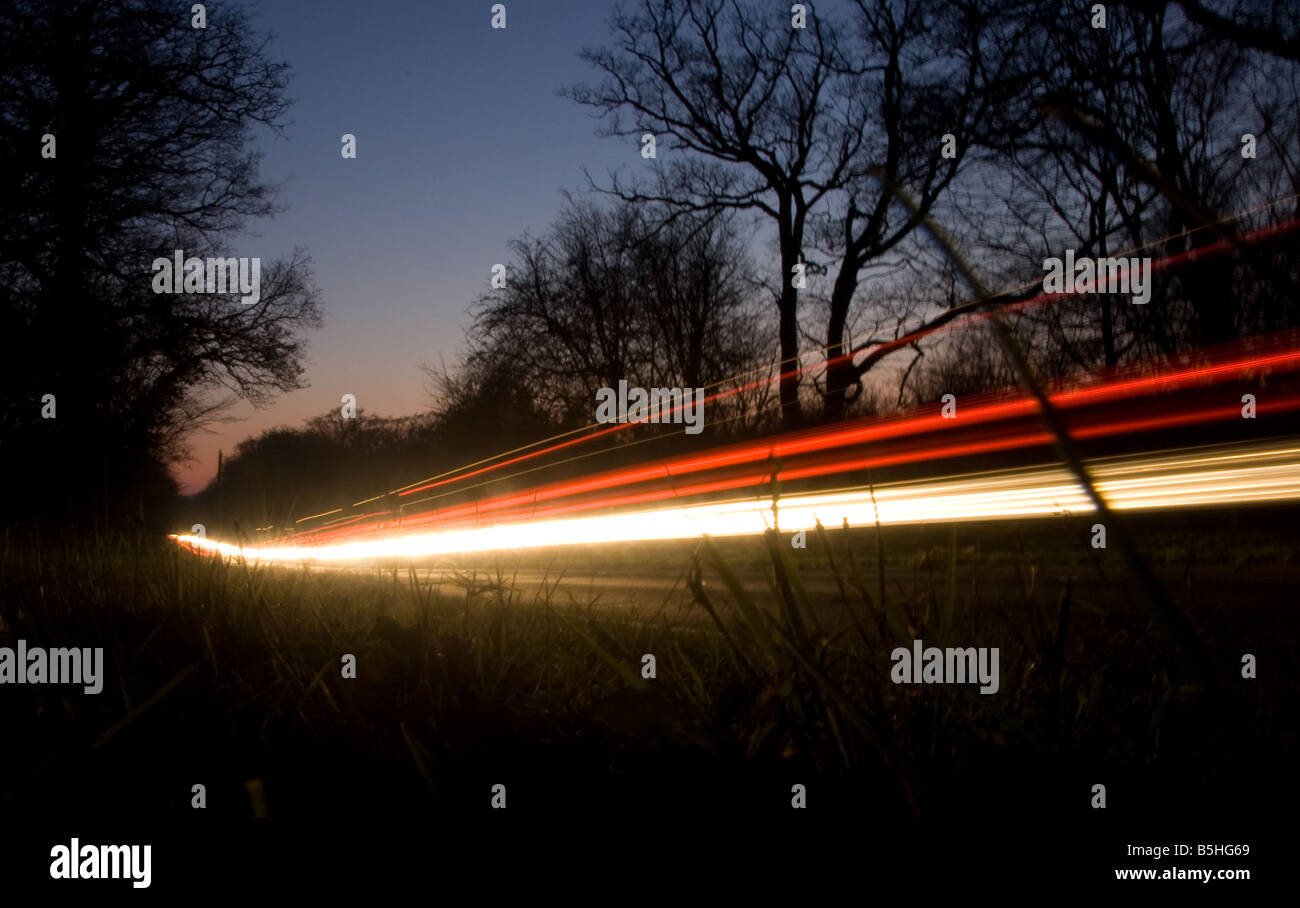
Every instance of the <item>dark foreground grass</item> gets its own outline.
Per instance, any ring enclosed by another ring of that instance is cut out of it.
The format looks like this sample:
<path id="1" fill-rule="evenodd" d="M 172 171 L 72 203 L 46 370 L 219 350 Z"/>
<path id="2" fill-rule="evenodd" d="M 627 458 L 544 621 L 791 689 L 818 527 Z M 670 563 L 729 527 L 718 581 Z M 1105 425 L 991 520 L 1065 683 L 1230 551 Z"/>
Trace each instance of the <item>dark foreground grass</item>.
<path id="1" fill-rule="evenodd" d="M 550 587 L 523 593 L 503 571 L 439 587 L 397 568 L 365 575 L 263 567 L 198 557 L 156 540 L 99 537 L 57 541 L 10 533 L 0 563 L 0 644 L 105 647 L 104 691 L 11 684 L 0 689 L 2 809 L 7 815 L 191 817 L 192 785 L 207 786 L 207 814 L 237 817 L 436 816 L 489 809 L 492 784 L 505 784 L 511 810 L 726 814 L 790 811 L 793 784 L 806 785 L 809 809 L 869 817 L 876 828 L 918 824 L 985 830 L 993 823 L 1114 830 L 1153 820 L 1264 818 L 1292 795 L 1297 695 L 1294 548 L 1275 543 L 1292 512 L 1268 512 L 1266 525 L 1244 511 L 1226 531 L 1223 515 L 1207 517 L 1199 531 L 1185 516 L 1152 519 L 1138 527 L 1177 607 L 1186 613 L 1210 655 L 1209 672 L 1194 674 L 1151 606 L 1137 597 L 1118 559 L 1089 549 L 1081 521 L 813 535 L 806 550 L 791 549 L 787 537 L 700 545 L 675 566 L 679 591 L 661 607 L 632 609 L 580 602 Z M 889 653 L 916 638 L 928 645 L 999 647 L 1000 691 L 984 697 L 975 686 L 894 685 Z M 772 592 L 757 597 L 737 578 L 740 564 L 765 567 Z M 837 595 L 814 602 L 804 587 L 810 576 L 834 578 Z M 1241 678 L 1242 654 L 1257 655 L 1259 678 Z M 356 679 L 340 677 L 343 654 L 356 656 Z M 657 678 L 642 678 L 642 655 L 656 656 Z M 1090 807 L 1098 783 L 1106 785 L 1107 810 Z"/>

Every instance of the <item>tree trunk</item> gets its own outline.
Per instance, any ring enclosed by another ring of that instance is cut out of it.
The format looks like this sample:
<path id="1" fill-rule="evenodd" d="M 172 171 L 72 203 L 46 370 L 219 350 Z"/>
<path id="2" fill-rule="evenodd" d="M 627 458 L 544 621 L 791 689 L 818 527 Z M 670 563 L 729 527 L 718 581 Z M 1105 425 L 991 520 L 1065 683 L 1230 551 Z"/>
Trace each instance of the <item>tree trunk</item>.
<path id="1" fill-rule="evenodd" d="M 781 292 L 778 304 L 779 312 L 780 369 L 779 390 L 782 425 L 785 430 L 792 431 L 802 427 L 802 416 L 799 399 L 799 386 L 798 289 L 793 286 L 794 267 L 798 262 L 801 238 L 793 223 L 793 199 L 783 194 L 780 200 L 779 236 L 782 262 Z"/>
<path id="2" fill-rule="evenodd" d="M 847 351 L 844 346 L 844 336 L 850 304 L 857 287 L 857 273 L 846 267 L 840 267 L 832 293 L 827 331 L 826 354 L 829 365 L 826 372 L 823 415 L 826 422 L 836 422 L 844 417 L 847 401 L 848 388 L 856 383 L 858 378 L 851 357 L 840 359 Z"/>

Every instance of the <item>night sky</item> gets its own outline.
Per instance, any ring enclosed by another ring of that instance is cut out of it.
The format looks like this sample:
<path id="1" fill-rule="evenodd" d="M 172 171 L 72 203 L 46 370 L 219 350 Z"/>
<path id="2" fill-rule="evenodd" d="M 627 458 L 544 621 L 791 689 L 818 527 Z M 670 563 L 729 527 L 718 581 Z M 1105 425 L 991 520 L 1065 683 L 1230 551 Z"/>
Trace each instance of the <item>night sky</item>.
<path id="1" fill-rule="evenodd" d="M 584 166 L 599 178 L 611 168 L 644 166 L 634 141 L 599 138 L 593 112 L 559 96 L 556 89 L 597 75 L 578 55 L 584 47 L 607 43 L 611 2 L 507 2 L 507 29 L 491 29 L 491 2 L 433 3 L 276 0 L 253 10 L 257 28 L 276 34 L 267 54 L 292 66 L 290 124 L 282 135 L 258 134 L 263 180 L 283 185 L 280 201 L 288 210 L 255 224 L 232 244 L 233 254 L 275 259 L 302 245 L 311 252 L 327 323 L 311 335 L 306 388 L 280 397 L 261 411 L 241 401 L 230 413 L 240 419 L 191 438 L 197 459 L 176 473 L 186 492 L 197 491 L 215 476 L 218 448 L 230 453 L 239 441 L 275 425 L 289 425 L 339 406 L 342 393 L 355 394 L 360 408 L 373 415 L 406 415 L 428 407 L 421 362 L 454 362 L 463 342 L 467 308 L 488 285 L 492 263 L 509 261 L 507 242 L 526 231 L 541 233 L 563 204 L 562 191 L 585 189 Z M 342 159 L 340 137 L 346 132 L 357 136 L 357 159 Z"/>

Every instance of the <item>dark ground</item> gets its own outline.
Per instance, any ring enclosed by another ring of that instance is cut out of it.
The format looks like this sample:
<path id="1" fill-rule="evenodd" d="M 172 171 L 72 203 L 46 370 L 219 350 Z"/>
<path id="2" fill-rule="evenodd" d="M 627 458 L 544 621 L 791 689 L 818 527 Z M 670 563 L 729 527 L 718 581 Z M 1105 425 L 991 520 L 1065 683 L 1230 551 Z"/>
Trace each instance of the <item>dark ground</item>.
<path id="1" fill-rule="evenodd" d="M 907 528 L 836 533 L 789 554 L 788 567 L 805 580 L 807 638 L 767 658 L 718 571 L 730 570 L 752 606 L 787 621 L 782 595 L 767 589 L 773 563 L 760 540 L 726 540 L 704 565 L 702 589 L 746 662 L 769 681 L 751 678 L 685 581 L 696 543 L 532 553 L 520 558 L 458 559 L 410 574 L 247 569 L 140 542 L 100 539 L 76 545 L 7 540 L 0 642 L 106 647 L 107 682 L 97 698 L 32 684 L 0 689 L 5 730 L 3 814 L 41 818 L 60 829 L 131 828 L 203 837 L 218 823 L 263 814 L 320 828 L 410 829 L 428 837 L 493 823 L 490 787 L 506 783 L 512 821 L 620 830 L 661 824 L 697 832 L 711 823 L 802 838 L 841 828 L 864 843 L 941 835 L 958 851 L 1007 870 L 1024 855 L 1058 868 L 1104 873 L 1120 843 L 1135 840 L 1249 842 L 1257 864 L 1282 853 L 1275 827 L 1294 816 L 1298 629 L 1294 599 L 1300 559 L 1292 507 L 1127 516 L 1171 606 L 1191 623 L 1207 657 L 1198 664 L 1157 608 L 1138 594 L 1118 551 L 1091 549 L 1085 518 Z M 1001 691 L 986 698 L 970 687 L 891 685 L 888 652 L 915 635 L 931 644 L 1000 646 Z M 658 678 L 638 685 L 639 655 L 657 653 Z M 807 785 L 808 811 L 791 810 L 791 785 Z M 357 655 L 357 679 L 340 678 L 340 653 Z M 207 809 L 190 808 L 192 784 L 207 785 Z M 1242 653 L 1258 657 L 1258 678 L 1241 678 Z M 1106 810 L 1089 806 L 1095 783 L 1106 784 Z"/>

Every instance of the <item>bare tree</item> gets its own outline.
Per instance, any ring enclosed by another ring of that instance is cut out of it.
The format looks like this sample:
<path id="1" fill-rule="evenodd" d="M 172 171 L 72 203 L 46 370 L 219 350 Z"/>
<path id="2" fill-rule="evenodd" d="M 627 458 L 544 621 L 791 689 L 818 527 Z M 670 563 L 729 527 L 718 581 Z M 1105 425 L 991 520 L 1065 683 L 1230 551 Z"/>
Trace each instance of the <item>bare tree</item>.
<path id="1" fill-rule="evenodd" d="M 1285 138 L 1295 132 L 1295 64 L 1260 54 L 1196 27 L 1172 4 L 1135 4 L 1110 10 L 1105 30 L 1090 28 L 1091 5 L 1083 0 L 1050 0 L 1042 6 L 1042 54 L 1049 60 L 1038 117 L 1031 132 L 1001 145 L 1007 167 L 1002 205 L 1026 228 L 992 245 L 1021 251 L 1022 273 L 1034 274 L 1042 257 L 1072 246 L 1080 256 L 1105 256 L 1139 248 L 1172 256 L 1226 242 L 1230 253 L 1182 263 L 1161 273 L 1147 306 L 1128 306 L 1105 294 L 1059 301 L 1034 316 L 1047 330 L 1047 342 L 1065 351 L 1078 369 L 1231 340 L 1254 323 L 1278 324 L 1284 307 L 1285 281 L 1273 248 L 1234 248 L 1234 238 L 1241 229 L 1286 217 L 1294 205 L 1276 212 L 1267 206 L 1295 189 L 1296 159 Z M 1268 154 L 1247 162 L 1240 153 L 1243 132 L 1250 132 Z M 1262 213 L 1227 224 L 1223 218 L 1250 208 Z M 1267 293 L 1244 292 L 1262 282 L 1271 286 Z"/>
<path id="2" fill-rule="evenodd" d="M 861 380 L 883 357 L 862 354 L 872 347 L 891 351 L 894 337 L 870 336 L 849 341 L 849 316 L 866 270 L 903 244 L 932 211 L 965 162 L 972 146 L 986 144 L 989 135 L 1014 133 L 1027 73 L 1018 57 L 1023 24 L 1013 24 L 1015 4 L 989 5 L 978 2 L 948 2 L 856 0 L 859 18 L 849 89 L 864 101 L 869 118 L 863 126 L 865 142 L 844 186 L 829 196 L 833 207 L 827 217 L 838 265 L 829 305 L 825 351 L 828 359 L 824 414 L 829 421 L 842 418 L 851 388 L 861 390 Z M 928 331 L 952 318 L 952 308 L 946 307 L 899 330 L 905 334 Z M 894 187 L 906 188 L 917 204 L 913 210 L 897 205 Z"/>
<path id="3" fill-rule="evenodd" d="M 667 165 L 656 169 L 653 180 L 627 182 L 614 173 L 605 189 L 629 201 L 662 203 L 675 212 L 745 210 L 774 222 L 780 261 L 780 290 L 775 294 L 783 375 L 779 393 L 785 426 L 801 423 L 798 375 L 800 296 L 794 272 L 824 273 L 829 265 L 806 260 L 806 249 L 817 244 L 839 263 L 828 311 L 825 352 L 833 361 L 826 388 L 825 415 L 833 420 L 843 413 L 846 389 L 879 359 L 852 360 L 870 342 L 851 346 L 846 333 L 863 269 L 907 238 L 920 219 L 894 209 L 890 185 L 906 183 L 920 197 L 924 215 L 956 173 L 999 93 L 1014 86 L 1003 61 L 1012 42 L 1002 33 L 1017 17 L 978 0 L 860 2 L 854 7 L 857 28 L 811 12 L 804 28 L 793 27 L 789 13 L 716 0 L 644 0 L 635 13 L 619 13 L 611 21 L 616 46 L 583 53 L 605 77 L 599 85 L 569 87 L 568 97 L 606 113 L 608 136 L 655 135 L 667 148 Z M 943 155 L 944 135 L 951 134 L 953 154 Z"/>
<path id="4" fill-rule="evenodd" d="M 582 425 L 592 421 L 595 390 L 625 381 L 641 387 L 709 387 L 751 371 L 770 360 L 761 313 L 754 303 L 749 261 L 731 218 L 717 215 L 687 216 L 661 228 L 662 217 L 630 203 L 599 204 L 571 200 L 544 236 L 516 239 L 505 286 L 484 294 L 476 303 L 469 350 L 460 376 L 428 368 L 436 395 L 459 405 L 478 399 L 474 388 L 481 384 L 499 389 L 504 380 L 520 389 L 509 396 L 527 399 L 527 407 L 550 415 L 557 425 Z M 753 394 L 715 403 L 716 414 L 742 415 Z M 434 403 L 442 411 L 449 401 Z"/>
<path id="5" fill-rule="evenodd" d="M 1149 11 L 1176 3 L 1187 17 L 1210 33 L 1230 40 L 1242 46 L 1257 49 L 1294 61 L 1300 61 L 1300 5 L 1293 0 L 1225 0 L 1207 3 L 1196 0 L 1129 0 L 1128 6 Z"/>

